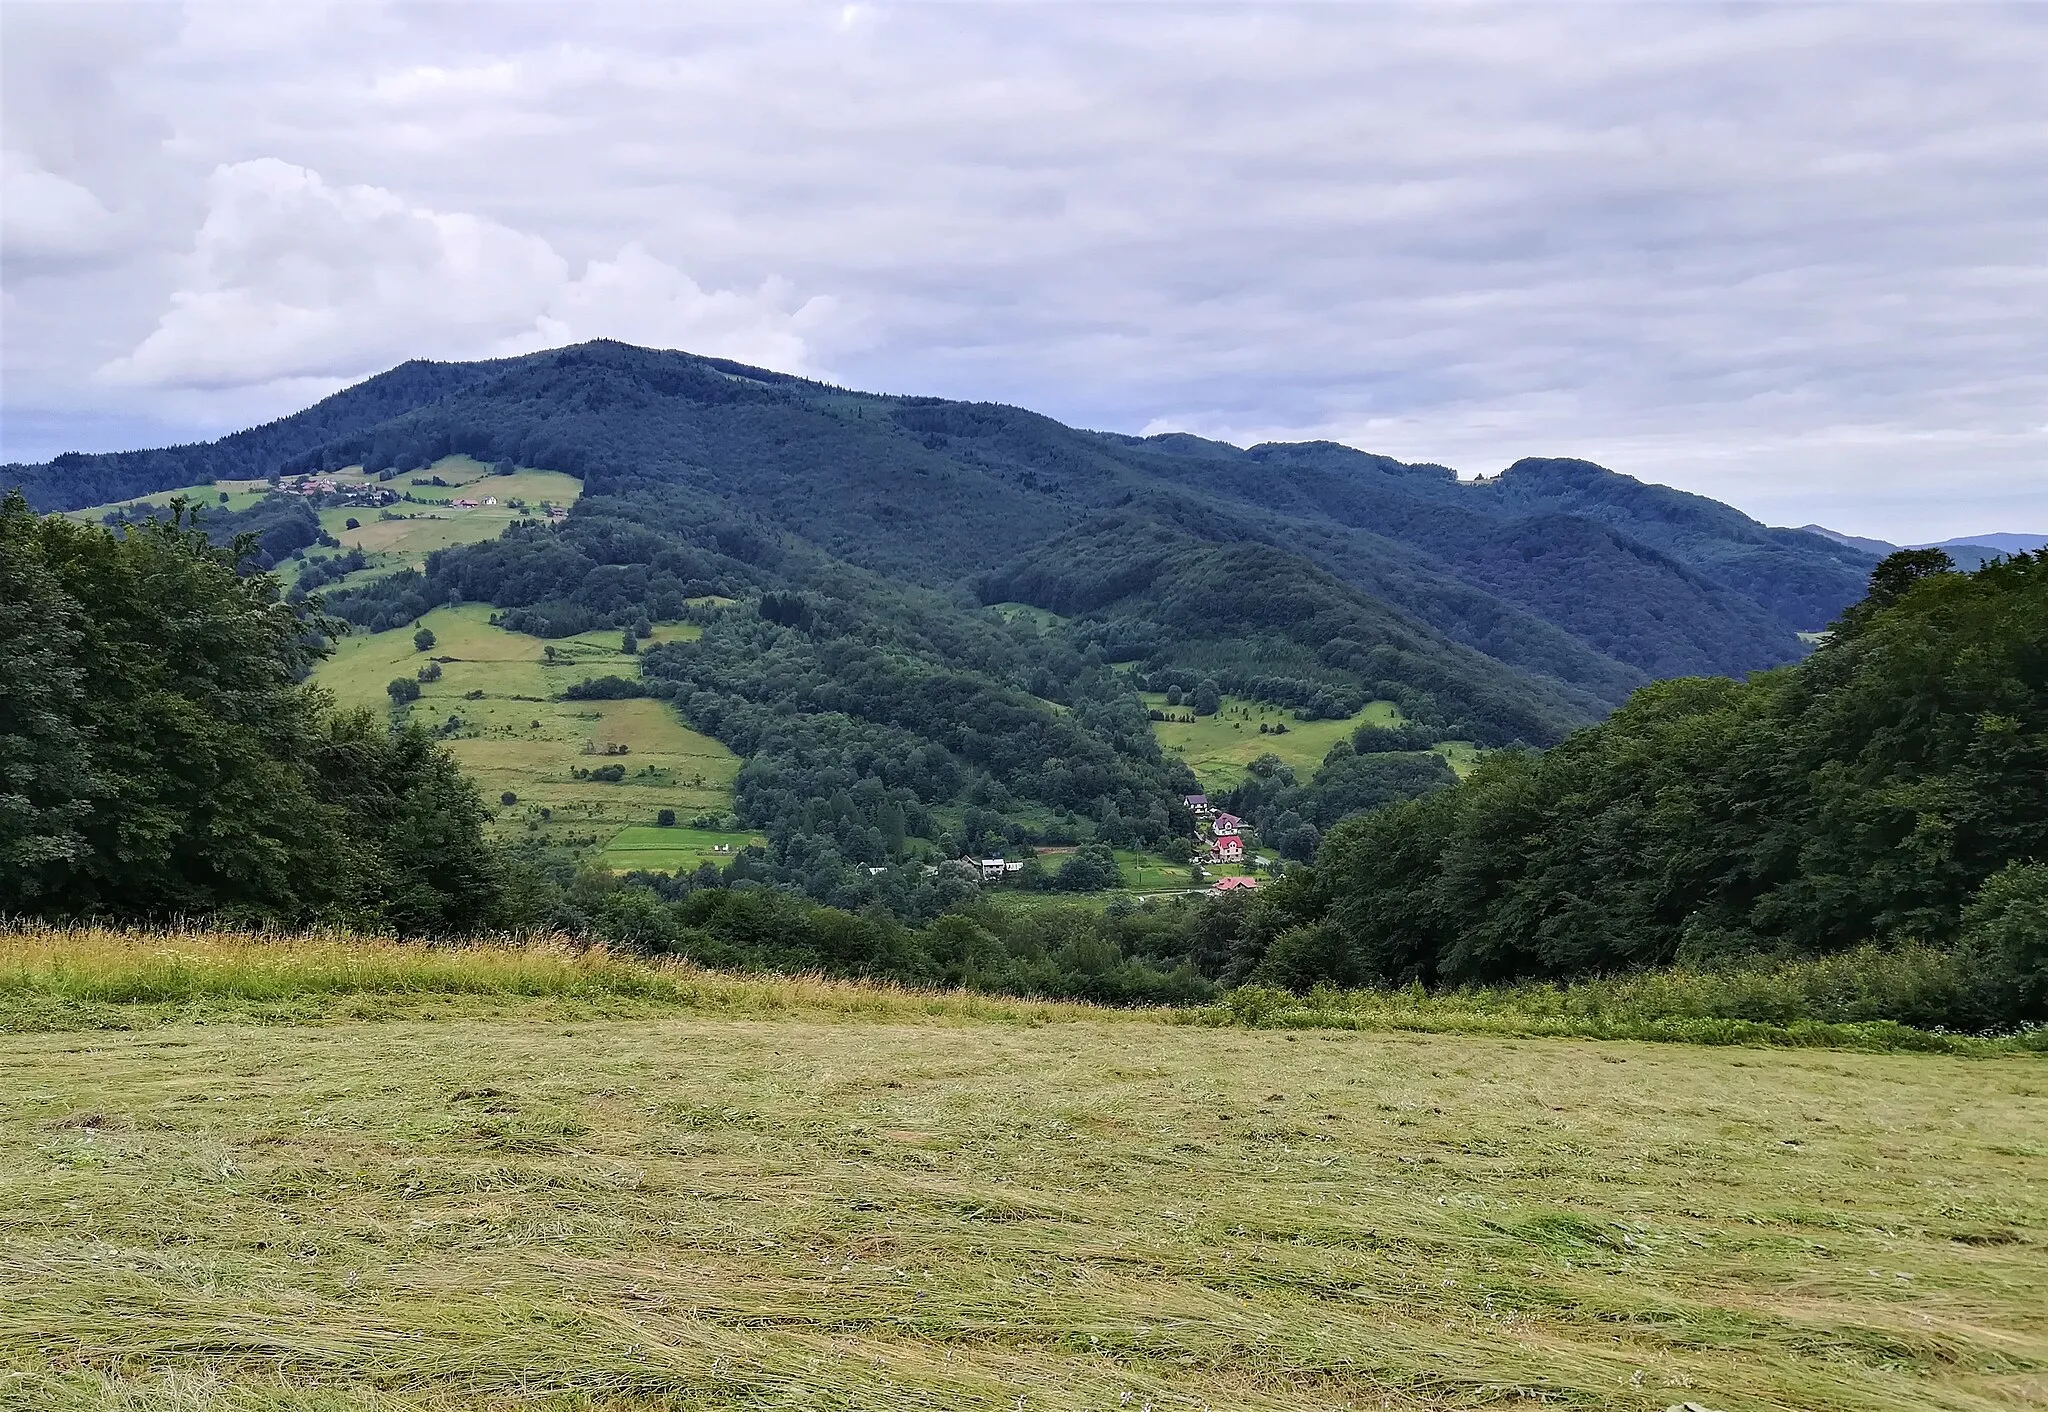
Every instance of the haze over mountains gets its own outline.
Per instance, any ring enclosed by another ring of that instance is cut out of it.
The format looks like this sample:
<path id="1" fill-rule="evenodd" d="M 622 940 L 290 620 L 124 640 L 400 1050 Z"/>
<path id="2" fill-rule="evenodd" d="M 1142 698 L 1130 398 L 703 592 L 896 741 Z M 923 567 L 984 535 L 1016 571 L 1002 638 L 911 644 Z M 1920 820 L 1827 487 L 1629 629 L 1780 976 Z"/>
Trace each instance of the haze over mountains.
<path id="1" fill-rule="evenodd" d="M 720 360 L 599 342 L 517 358 L 468 364 L 406 363 L 281 420 L 202 445 L 56 459 L 0 472 L 43 510 L 69 509 L 201 481 L 350 466 L 409 468 L 455 450 L 573 473 L 587 484 L 572 521 L 601 519 L 702 541 L 753 576 L 789 545 L 911 585 L 972 590 L 1191 643 L 1307 623 L 1337 604 L 1427 655 L 1459 661 L 1464 674 L 1508 672 L 1558 726 L 1597 715 L 1648 679 L 1686 673 L 1737 674 L 1799 657 L 1799 632 L 1820 629 L 1860 594 L 1873 556 L 1821 533 L 1769 528 L 1722 504 L 1568 459 L 1527 459 L 1477 482 L 1330 443 L 1268 444 L 1245 449 L 1180 434 L 1141 437 L 1076 430 L 1017 407 L 859 393 Z M 1326 658 L 1328 637 L 1296 644 Z"/>

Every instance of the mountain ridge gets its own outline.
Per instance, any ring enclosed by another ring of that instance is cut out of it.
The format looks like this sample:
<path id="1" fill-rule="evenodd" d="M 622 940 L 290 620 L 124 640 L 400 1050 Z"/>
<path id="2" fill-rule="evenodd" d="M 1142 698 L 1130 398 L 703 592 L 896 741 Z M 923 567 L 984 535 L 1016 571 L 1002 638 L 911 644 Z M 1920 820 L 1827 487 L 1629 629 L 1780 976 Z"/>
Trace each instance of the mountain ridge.
<path id="1" fill-rule="evenodd" d="M 1609 706 L 1652 677 L 1690 673 L 1741 674 L 1800 656 L 1799 632 L 1820 628 L 1859 593 L 1870 562 L 1860 551 L 1802 531 L 1774 530 L 1727 506 L 1570 458 L 1525 458 L 1495 477 L 1463 483 L 1447 467 L 1404 462 L 1328 442 L 1268 443 L 1246 448 L 1180 434 L 1139 437 L 1074 429 L 1024 408 L 847 390 L 721 359 L 600 342 L 475 364 L 406 363 L 269 424 L 198 446 L 84 456 L 0 470 L 0 482 L 21 484 L 39 509 L 68 508 L 228 475 L 386 466 L 461 450 L 583 476 L 586 516 L 613 502 L 689 501 L 697 516 L 771 540 L 789 536 L 872 571 L 931 588 L 965 584 L 1097 517 L 1137 509 L 1197 540 L 1263 542 L 1305 559 L 1344 585 L 1523 674 Z"/>

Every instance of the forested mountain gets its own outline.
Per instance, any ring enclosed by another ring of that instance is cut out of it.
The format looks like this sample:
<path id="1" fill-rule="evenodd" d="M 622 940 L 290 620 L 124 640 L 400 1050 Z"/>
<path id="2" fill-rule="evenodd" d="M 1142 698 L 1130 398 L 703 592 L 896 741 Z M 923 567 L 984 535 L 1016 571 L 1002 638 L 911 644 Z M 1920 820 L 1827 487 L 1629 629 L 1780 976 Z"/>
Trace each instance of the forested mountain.
<path id="1" fill-rule="evenodd" d="M 1570 460 L 1527 460 L 1481 483 L 1327 443 L 1237 448 L 1178 434 L 1145 438 L 1083 432 L 1015 407 L 860 394 L 715 359 L 599 343 L 484 364 L 408 363 L 291 417 L 205 446 L 83 457 L 0 470 L 39 509 L 69 508 L 207 479 L 355 465 L 412 467 L 454 450 L 584 475 L 592 498 L 580 514 L 656 504 L 771 542 L 792 536 L 831 556 L 929 587 L 961 583 L 1116 511 L 1125 525 L 1164 524 L 1206 543 L 1262 542 L 1314 562 L 1339 580 L 1522 672 L 1553 678 L 1611 706 L 1642 681 L 1679 672 L 1738 673 L 1798 657 L 1797 631 L 1819 629 L 1858 594 L 1873 559 L 1856 549 L 1805 532 L 1769 529 L 1725 506 Z"/>
<path id="2" fill-rule="evenodd" d="M 333 440 L 379 424 L 490 376 L 502 363 L 445 364 L 415 359 L 331 396 L 304 411 L 214 441 L 157 449 L 95 454 L 67 453 L 45 463 L 0 465 L 0 492 L 20 488 L 33 508 L 44 511 L 69 510 L 215 480 L 258 479 L 274 474 L 285 461 Z"/>
<path id="3" fill-rule="evenodd" d="M 703 639 L 649 650 L 642 681 L 590 687 L 657 694 L 748 760 L 737 787 L 742 822 L 769 835 L 776 877 L 852 906 L 899 886 L 881 874 L 918 838 L 953 850 L 1013 840 L 1155 844 L 1184 831 L 1177 794 L 1195 788 L 1186 766 L 1161 755 L 1133 689 L 1207 688 L 1319 719 L 1346 718 L 1374 698 L 1396 702 L 1419 741 L 1548 745 L 1601 716 L 1655 676 L 1742 673 L 1800 657 L 1799 631 L 1823 627 L 1859 595 L 1871 558 L 1814 534 L 1768 529 L 1726 507 L 1573 461 L 1526 461 L 1482 483 L 1325 443 L 1238 448 L 1181 435 L 1138 438 L 1076 430 L 1016 407 L 857 393 L 717 359 L 600 342 L 486 364 L 407 364 L 284 420 L 203 446 L 6 468 L 40 509 L 80 506 L 208 479 L 421 467 L 454 453 L 581 476 L 585 492 L 563 524 L 524 523 L 492 542 L 438 552 L 413 571 L 330 592 L 328 609 L 372 630 L 399 625 L 450 601 L 489 602 L 505 626 L 549 637 L 696 615 Z M 1019 602 L 1059 618 L 1010 622 L 983 606 Z M 1274 807 L 1308 821 L 1321 806 Z M 1441 771 L 1408 771 L 1419 790 Z"/>

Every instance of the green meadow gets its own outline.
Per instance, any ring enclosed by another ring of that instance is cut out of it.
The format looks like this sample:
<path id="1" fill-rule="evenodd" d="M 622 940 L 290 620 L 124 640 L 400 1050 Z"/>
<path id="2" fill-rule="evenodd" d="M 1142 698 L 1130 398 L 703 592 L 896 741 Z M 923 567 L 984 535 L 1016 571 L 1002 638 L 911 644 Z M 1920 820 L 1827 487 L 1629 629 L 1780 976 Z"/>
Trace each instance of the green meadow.
<path id="1" fill-rule="evenodd" d="M 385 509 L 325 509 L 320 512 L 322 527 L 346 548 L 362 548 L 370 558 L 369 566 L 342 582 L 347 583 L 408 567 L 418 568 L 432 551 L 496 538 L 512 523 L 541 517 L 543 502 L 566 508 L 581 496 L 581 480 L 562 473 L 521 467 L 509 476 L 491 476 L 489 467 L 466 456 L 453 456 L 393 479 L 385 485 L 414 499 Z M 495 499 L 498 504 L 456 508 L 453 499 Z M 363 474 L 358 466 L 335 473 L 335 479 L 353 479 Z M 412 482 L 440 477 L 447 486 L 416 485 Z M 354 531 L 345 527 L 351 517 L 360 523 Z M 524 511 L 508 503 L 516 499 L 524 502 Z"/>
<path id="2" fill-rule="evenodd" d="M 247 509 L 269 492 L 265 481 L 232 480 L 198 484 L 105 503 L 68 512 L 66 518 L 97 524 L 108 514 L 145 504 L 167 507 L 174 498 L 183 498 L 197 507 L 235 511 Z M 223 493 L 229 497 L 224 503 L 219 498 Z"/>
<path id="3" fill-rule="evenodd" d="M 1349 720 L 1299 721 L 1285 708 L 1242 698 L 1223 696 L 1218 714 L 1189 721 L 1153 721 L 1153 731 L 1163 750 L 1185 759 L 1207 791 L 1221 795 L 1242 780 L 1249 763 L 1270 752 L 1305 778 L 1319 766 L 1331 746 L 1362 724 L 1399 725 L 1404 719 L 1394 702 L 1374 700 Z M 1169 707 L 1162 693 L 1140 693 L 1147 708 L 1192 717 L 1193 706 Z M 1261 734 L 1260 725 L 1285 725 L 1286 734 Z"/>
<path id="4" fill-rule="evenodd" d="M 2040 1059 L 1403 1032 L 1242 1028 L 1188 1012 L 1125 1011 L 800 979 L 749 979 L 563 950 L 422 948 L 364 941 L 29 930 L 0 940 L 0 1402 L 19 1407 L 179 1412 L 450 1412 L 454 1409 L 1269 1409 L 1663 1409 L 1689 1403 L 1726 1412 L 1977 1412 L 2043 1405 L 2048 1379 L 2048 1075 Z"/>
<path id="5" fill-rule="evenodd" d="M 732 784 L 741 763 L 722 744 L 685 726 L 666 702 L 650 699 L 586 701 L 560 699 L 563 690 L 586 678 L 614 675 L 636 680 L 639 658 L 620 652 L 620 634 L 607 630 L 549 642 L 492 626 L 487 605 L 434 609 L 420 623 L 435 634 L 435 645 L 423 652 L 414 648 L 412 624 L 381 633 L 344 636 L 313 678 L 345 705 L 389 709 L 388 683 L 434 662 L 442 669 L 439 680 L 421 683 L 422 698 L 405 709 L 412 718 L 433 728 L 458 720 L 444 742 L 497 810 L 499 830 L 537 835 L 601 853 L 626 829 L 655 826 L 660 809 L 673 809 L 682 825 L 703 814 L 726 815 L 732 807 Z M 653 632 L 651 643 L 692 638 L 701 630 L 689 624 L 661 624 Z M 618 783 L 576 778 L 574 772 L 616 765 L 625 771 Z M 620 867 L 658 867 L 643 848 L 630 860 L 606 860 Z M 744 847 L 752 835 L 719 833 L 705 841 Z M 695 867 L 699 855 L 680 845 L 674 852 Z M 505 792 L 516 796 L 512 804 L 498 804 Z"/>

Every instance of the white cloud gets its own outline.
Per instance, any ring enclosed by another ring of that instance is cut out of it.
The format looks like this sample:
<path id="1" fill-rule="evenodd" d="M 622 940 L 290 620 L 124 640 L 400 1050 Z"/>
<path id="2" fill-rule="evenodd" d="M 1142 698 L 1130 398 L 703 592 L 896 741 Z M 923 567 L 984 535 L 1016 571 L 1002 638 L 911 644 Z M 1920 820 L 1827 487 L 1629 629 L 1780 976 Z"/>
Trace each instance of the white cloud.
<path id="1" fill-rule="evenodd" d="M 235 6 L 213 0 L 190 8 L 0 5 L 8 146 L 105 204 L 119 229 L 93 263 L 7 266 L 6 427 L 101 429 L 137 410 L 209 434 L 316 384 L 416 355 L 464 356 L 602 334 L 832 372 L 857 385 L 1019 402 L 1086 425 L 1132 429 L 1157 421 L 1267 436 L 1333 435 L 1391 453 L 1490 470 L 1521 454 L 1580 453 L 1770 514 L 1917 541 L 1981 517 L 2048 522 L 2039 408 L 2048 404 L 2048 7 L 1485 4 L 1039 6 L 503 4 Z"/>
<path id="2" fill-rule="evenodd" d="M 579 279 L 548 241 L 481 216 L 427 210 L 377 186 L 332 186 L 316 172 L 271 157 L 220 166 L 208 181 L 209 208 L 179 286 L 154 329 L 129 353 L 106 364 L 101 377 L 115 384 L 179 388 L 225 388 L 293 379 L 360 376 L 409 357 L 462 358 L 506 354 L 601 336 L 732 356 L 790 369 L 806 364 L 804 333 L 830 311 L 829 300 L 798 301 L 786 282 L 770 280 L 754 292 L 705 291 L 686 275 L 631 242 L 612 260 L 593 260 Z"/>
<path id="3" fill-rule="evenodd" d="M 104 253 L 114 236 L 115 218 L 91 190 L 42 169 L 27 155 L 10 151 L 0 154 L 0 257 L 8 261 L 56 262 L 76 260 Z"/>

